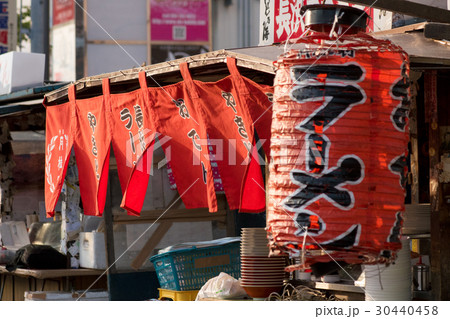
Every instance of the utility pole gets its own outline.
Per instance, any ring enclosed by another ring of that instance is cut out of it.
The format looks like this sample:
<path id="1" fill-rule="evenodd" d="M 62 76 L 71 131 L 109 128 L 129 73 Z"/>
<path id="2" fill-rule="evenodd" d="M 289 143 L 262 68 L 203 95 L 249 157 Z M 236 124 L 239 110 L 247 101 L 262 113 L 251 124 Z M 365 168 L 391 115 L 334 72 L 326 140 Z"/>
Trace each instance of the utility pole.
<path id="1" fill-rule="evenodd" d="M 46 66 L 45 71 L 44 80 L 48 82 L 49 76 L 49 10 L 49 0 L 31 0 L 31 21 L 32 25 L 30 37 L 31 41 L 31 52 L 38 53 L 44 53 Z"/>

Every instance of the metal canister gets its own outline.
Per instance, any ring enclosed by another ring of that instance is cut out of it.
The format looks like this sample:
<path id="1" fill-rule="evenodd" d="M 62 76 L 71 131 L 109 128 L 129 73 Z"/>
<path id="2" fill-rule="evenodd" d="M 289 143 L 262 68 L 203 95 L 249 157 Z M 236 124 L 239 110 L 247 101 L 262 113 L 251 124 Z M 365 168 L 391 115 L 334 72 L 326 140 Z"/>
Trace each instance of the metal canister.
<path id="1" fill-rule="evenodd" d="M 414 265 L 413 272 L 414 279 L 414 283 L 416 287 L 416 290 L 421 291 L 425 291 L 429 290 L 430 275 L 429 266 L 421 263 L 417 263 L 419 264 Z"/>

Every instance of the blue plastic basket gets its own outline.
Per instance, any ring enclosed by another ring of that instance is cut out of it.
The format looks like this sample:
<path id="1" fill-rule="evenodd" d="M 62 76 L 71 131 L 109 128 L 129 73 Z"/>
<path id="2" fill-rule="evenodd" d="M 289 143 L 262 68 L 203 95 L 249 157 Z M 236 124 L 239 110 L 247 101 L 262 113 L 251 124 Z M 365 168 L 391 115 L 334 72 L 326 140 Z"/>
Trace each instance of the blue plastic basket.
<path id="1" fill-rule="evenodd" d="M 191 248 L 172 251 L 156 255 L 149 259 L 154 264 L 156 272 L 161 288 L 180 291 L 193 290 L 198 290 L 210 279 L 220 274 L 220 272 L 224 272 L 232 276 L 237 279 L 240 278 L 240 241 L 226 244 L 201 248 Z"/>

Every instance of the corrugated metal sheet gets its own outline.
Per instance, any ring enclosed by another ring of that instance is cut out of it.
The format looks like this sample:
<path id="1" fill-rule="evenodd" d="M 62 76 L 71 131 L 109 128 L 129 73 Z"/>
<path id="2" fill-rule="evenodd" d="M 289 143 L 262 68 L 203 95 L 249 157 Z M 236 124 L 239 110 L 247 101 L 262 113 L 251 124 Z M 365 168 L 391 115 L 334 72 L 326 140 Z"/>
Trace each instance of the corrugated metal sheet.
<path id="1" fill-rule="evenodd" d="M 51 84 L 27 89 L 14 92 L 8 94 L 0 95 L 0 117 L 15 115 L 20 115 L 18 114 L 29 112 L 33 110 L 38 110 L 43 111 L 45 110 L 42 104 L 43 99 L 45 94 L 53 91 L 65 85 L 67 83 L 59 83 L 57 84 Z"/>

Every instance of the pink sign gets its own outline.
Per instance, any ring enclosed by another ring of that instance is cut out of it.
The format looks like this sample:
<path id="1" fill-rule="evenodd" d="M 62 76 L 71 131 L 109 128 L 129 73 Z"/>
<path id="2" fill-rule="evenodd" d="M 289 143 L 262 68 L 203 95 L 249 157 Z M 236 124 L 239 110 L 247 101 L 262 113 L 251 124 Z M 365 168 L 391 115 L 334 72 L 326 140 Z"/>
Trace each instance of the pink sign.
<path id="1" fill-rule="evenodd" d="M 190 41 L 194 41 L 209 42 L 209 0 L 195 0 L 191 1 L 179 0 L 151 0 L 151 41 L 175 41 L 179 42 Z"/>

